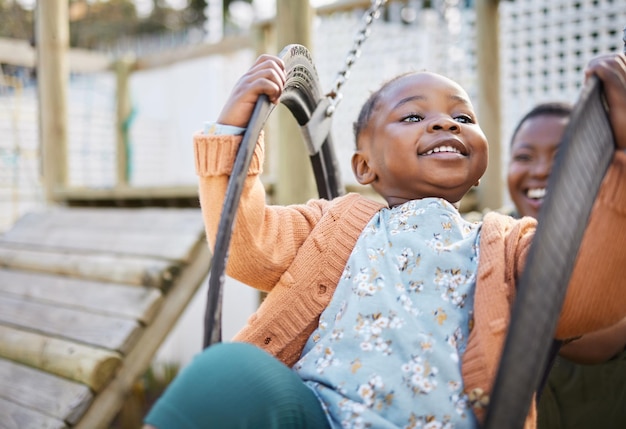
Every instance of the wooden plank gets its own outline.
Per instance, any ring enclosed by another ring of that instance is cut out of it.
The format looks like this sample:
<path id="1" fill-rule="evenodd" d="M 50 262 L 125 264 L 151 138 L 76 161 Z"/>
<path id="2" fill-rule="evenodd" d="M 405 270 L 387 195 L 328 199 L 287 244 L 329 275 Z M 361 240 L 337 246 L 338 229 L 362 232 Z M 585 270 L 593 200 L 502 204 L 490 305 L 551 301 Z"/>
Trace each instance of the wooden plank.
<path id="1" fill-rule="evenodd" d="M 90 429 L 107 428 L 121 407 L 134 383 L 148 368 L 158 348 L 208 274 L 211 256 L 204 238 L 204 228 L 199 210 L 60 209 L 26 216 L 0 239 L 0 266 L 13 267 L 0 270 L 0 363 L 10 368 L 0 372 L 0 397 L 70 424 Z M 101 390 L 97 396 L 92 393 L 87 402 L 75 398 L 78 410 L 62 417 L 60 412 L 50 412 L 53 407 L 62 407 L 66 398 L 58 397 L 59 404 L 47 403 L 24 392 L 15 395 L 3 385 L 44 386 L 42 390 L 52 392 L 55 388 L 34 379 L 33 374 L 43 374 L 55 380 L 69 381 L 52 373 L 80 380 L 80 385 L 89 392 Z M 134 283 L 155 283 L 155 277 L 163 282 L 168 273 L 172 287 L 163 291 L 102 280 L 97 277 L 132 279 Z M 107 350 L 119 352 L 102 380 L 89 379 L 89 374 L 97 373 L 98 362 L 108 359 Z M 3 359 L 3 355 L 44 369 L 47 373 Z M 123 274 L 110 274 L 123 265 Z M 51 275 L 45 270 L 62 271 Z"/>
<path id="2" fill-rule="evenodd" d="M 32 68 L 36 66 L 35 59 L 36 57 L 34 48 L 30 44 L 28 40 L 4 38 L 0 38 L 0 62 L 4 63 Z"/>
<path id="3" fill-rule="evenodd" d="M 35 245 L 50 249 L 70 249 L 94 252 L 107 252 L 166 259 L 187 262 L 196 243 L 204 241 L 204 227 L 199 209 L 153 209 L 59 209 L 29 214 L 23 217 L 8 231 L 0 239 L 3 242 Z"/>
<path id="4" fill-rule="evenodd" d="M 50 230 L 39 236 L 35 230 L 22 235 L 22 242 L 37 243 L 46 248 L 63 249 L 78 249 L 93 252 L 107 252 L 139 256 L 151 258 L 159 258 L 183 262 L 188 262 L 191 249 L 198 241 L 198 235 L 189 235 L 175 234 L 155 236 L 142 233 L 126 233 L 122 235 L 112 234 L 105 231 L 101 232 L 95 232 L 69 228 Z"/>
<path id="5" fill-rule="evenodd" d="M 0 357 L 24 364 L 61 377 L 85 384 L 95 391 L 99 391 L 110 381 L 122 362 L 121 354 L 107 350 L 88 346 L 83 344 L 46 336 L 33 332 L 0 325 Z"/>
<path id="6" fill-rule="evenodd" d="M 27 428 L 50 429 L 67 429 L 67 425 L 62 421 L 45 415 L 7 400 L 0 398 L 0 429 L 22 429 Z"/>
<path id="7" fill-rule="evenodd" d="M 250 49 L 253 45 L 250 35 L 234 35 L 223 38 L 220 42 L 214 43 L 190 44 L 185 46 L 181 46 L 175 49 L 154 54 L 149 54 L 142 57 L 137 60 L 136 70 L 142 70 L 151 69 L 168 66 L 174 64 L 199 58 L 205 58 L 212 55 L 230 55 L 239 50 Z"/>
<path id="8" fill-rule="evenodd" d="M 39 303 L 21 300 L 2 295 L 0 299 L 0 323 L 20 327 L 42 333 L 107 349 L 118 351 L 125 354 L 138 338 L 142 329 L 137 321 L 119 318 L 68 308 L 56 307 Z"/>
<path id="9" fill-rule="evenodd" d="M 5 38 L 0 38 L 0 63 L 16 65 L 31 68 L 36 66 L 35 50 L 30 44 L 28 40 Z M 68 59 L 70 72 L 80 73 L 99 72 L 107 71 L 111 69 L 111 60 L 108 55 L 94 51 L 90 51 L 85 49 L 71 48 L 68 52 Z"/>
<path id="10" fill-rule="evenodd" d="M 75 429 L 106 429 L 124 402 L 127 394 L 139 377 L 146 371 L 159 347 L 194 295 L 208 274 L 209 267 L 210 253 L 207 246 L 202 246 L 194 257 L 192 263 L 183 272 L 172 288 L 163 306 L 152 324 L 147 327 L 141 338 L 128 354 L 122 367 L 112 382 L 98 395 Z"/>
<path id="11" fill-rule="evenodd" d="M 200 240 L 200 236 L 196 234 L 182 234 L 174 232 L 167 234 L 154 235 L 142 232 L 130 232 L 116 233 L 104 230 L 100 231 L 88 230 L 73 227 L 61 227 L 46 230 L 34 228 L 28 230 L 22 229 L 18 231 L 10 230 L 2 240 L 8 243 L 16 243 L 36 245 L 45 250 L 74 251 L 79 250 L 89 252 L 103 252 L 139 256 L 146 258 L 158 258 L 182 262 L 187 262 L 194 247 Z"/>
<path id="12" fill-rule="evenodd" d="M 144 203 L 152 201 L 158 203 L 164 201 L 171 201 L 186 200 L 191 204 L 199 205 L 198 200 L 198 191 L 197 186 L 186 185 L 160 186 L 121 186 L 119 185 L 111 188 L 95 189 L 72 187 L 55 189 L 55 195 L 59 200 L 68 201 L 95 201 L 99 202 L 106 201 L 111 201 L 132 206 L 134 200 Z M 271 188 L 271 185 L 266 183 L 266 187 Z"/>
<path id="13" fill-rule="evenodd" d="M 0 294 L 9 294 L 23 300 L 28 299 L 71 307 L 79 308 L 101 314 L 135 319 L 144 324 L 149 323 L 163 300 L 162 292 L 156 289 L 148 287 L 141 287 L 71 278 L 55 275 L 43 274 L 12 270 L 0 269 Z"/>
<path id="14" fill-rule="evenodd" d="M 68 380 L 25 366 L 0 358 L 0 398 L 32 409 L 48 416 L 74 424 L 83 414 L 93 399 L 93 395 L 87 386 Z"/>
<path id="15" fill-rule="evenodd" d="M 8 243 L 0 241 L 0 267 L 11 269 L 55 274 L 98 281 L 164 288 L 169 286 L 180 270 L 180 263 L 165 260 L 132 256 L 97 253 L 88 253 L 76 251 L 34 248 L 33 246 Z"/>
<path id="16" fill-rule="evenodd" d="M 39 228 L 43 230 L 69 226 L 88 230 L 93 229 L 107 229 L 113 232 L 126 231 L 139 231 L 155 233 L 163 232 L 168 233 L 174 232 L 183 233 L 202 233 L 204 229 L 200 209 L 139 208 L 52 208 L 43 211 L 26 213 L 15 224 L 12 230 Z"/>

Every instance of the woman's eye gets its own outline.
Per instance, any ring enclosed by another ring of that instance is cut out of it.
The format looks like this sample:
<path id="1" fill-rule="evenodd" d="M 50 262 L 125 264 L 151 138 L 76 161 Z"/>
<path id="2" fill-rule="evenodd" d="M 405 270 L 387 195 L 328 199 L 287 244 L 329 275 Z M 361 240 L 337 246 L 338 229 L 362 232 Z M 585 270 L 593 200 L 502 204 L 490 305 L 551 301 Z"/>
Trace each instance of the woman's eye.
<path id="1" fill-rule="evenodd" d="M 454 118 L 457 121 L 461 123 L 474 123 L 474 121 L 471 116 L 463 114 L 464 115 L 459 115 Z"/>
<path id="2" fill-rule="evenodd" d="M 532 156 L 527 154 L 515 154 L 512 158 L 514 162 L 519 162 L 524 163 L 533 161 L 532 160 Z"/>
<path id="3" fill-rule="evenodd" d="M 402 118 L 402 122 L 419 122 L 423 120 L 424 119 L 423 116 L 416 114 L 410 114 L 408 115 L 407 115 Z"/>

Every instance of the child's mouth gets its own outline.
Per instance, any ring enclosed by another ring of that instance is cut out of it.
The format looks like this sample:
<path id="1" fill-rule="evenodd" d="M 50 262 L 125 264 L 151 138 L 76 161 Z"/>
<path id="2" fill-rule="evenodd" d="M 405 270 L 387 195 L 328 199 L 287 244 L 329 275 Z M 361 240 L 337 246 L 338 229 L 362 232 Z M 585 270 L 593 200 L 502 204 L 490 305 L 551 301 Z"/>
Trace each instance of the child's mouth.
<path id="1" fill-rule="evenodd" d="M 441 146 L 430 150 L 423 154 L 424 155 L 430 155 L 436 153 L 443 153 L 441 152 L 454 153 L 461 154 L 461 152 L 457 149 L 451 146 Z"/>
<path id="2" fill-rule="evenodd" d="M 443 138 L 432 142 L 424 146 L 422 146 L 418 152 L 418 156 L 433 156 L 446 158 L 450 157 L 457 158 L 460 156 L 467 156 L 467 150 L 463 143 L 459 140 L 454 138 Z"/>

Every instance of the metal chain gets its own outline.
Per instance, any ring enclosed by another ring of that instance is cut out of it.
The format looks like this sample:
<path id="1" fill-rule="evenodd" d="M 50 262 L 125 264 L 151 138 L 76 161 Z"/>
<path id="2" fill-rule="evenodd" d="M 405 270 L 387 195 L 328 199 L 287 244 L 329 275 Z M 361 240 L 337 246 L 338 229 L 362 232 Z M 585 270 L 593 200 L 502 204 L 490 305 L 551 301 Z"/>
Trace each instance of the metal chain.
<path id="1" fill-rule="evenodd" d="M 331 90 L 327 95 L 330 99 L 330 104 L 326 110 L 326 115 L 331 117 L 342 98 L 341 89 L 349 77 L 351 68 L 360 56 L 361 52 L 361 46 L 365 40 L 369 37 L 371 24 L 380 16 L 380 10 L 387 2 L 387 0 L 372 0 L 369 8 L 364 14 L 362 26 L 356 34 L 353 45 L 346 57 L 343 68 L 338 73 L 337 78 Z"/>

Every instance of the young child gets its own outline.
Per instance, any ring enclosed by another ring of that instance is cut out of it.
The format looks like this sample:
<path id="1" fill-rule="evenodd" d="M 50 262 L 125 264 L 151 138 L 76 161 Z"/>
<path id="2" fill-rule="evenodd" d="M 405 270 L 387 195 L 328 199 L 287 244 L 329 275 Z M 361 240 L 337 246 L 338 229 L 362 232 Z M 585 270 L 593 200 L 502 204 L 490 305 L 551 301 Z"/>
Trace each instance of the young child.
<path id="1" fill-rule="evenodd" d="M 626 382 L 626 318 L 610 328 L 589 334 L 561 346 L 538 404 L 538 429 L 562 429 L 582 427 L 601 427 L 605 429 L 620 429 L 626 427 Z M 536 218 L 543 202 L 554 159 L 572 111 L 572 106 L 566 103 L 551 102 L 537 105 L 520 120 L 511 138 L 511 151 L 507 179 L 509 193 L 519 216 L 530 216 Z M 626 86 L 622 96 L 626 98 Z"/>
<path id="2" fill-rule="evenodd" d="M 371 95 L 355 123 L 356 151 L 351 162 L 357 182 L 370 185 L 387 200 L 386 206 L 357 194 L 284 207 L 267 205 L 259 175 L 263 161 L 263 141 L 260 137 L 244 188 L 232 239 L 227 274 L 270 294 L 234 340 L 207 348 L 176 378 L 146 418 L 146 423 L 157 428 L 476 428 L 484 417 L 507 329 L 517 279 L 523 268 L 537 222 L 489 213 L 481 224 L 465 222 L 454 205 L 480 178 L 486 169 L 488 146 L 466 92 L 456 83 L 438 74 L 424 72 L 401 75 Z M 626 297 L 619 283 L 626 273 L 626 155 L 625 101 L 611 95 L 626 83 L 626 56 L 613 54 L 590 63 L 589 73 L 595 73 L 604 81 L 617 145 L 613 162 L 604 180 L 582 244 L 556 332 L 557 338 L 570 338 L 614 324 L 626 315 Z M 239 81 L 210 133 L 195 136 L 196 166 L 200 181 L 200 198 L 209 241 L 214 240 L 229 175 L 241 137 L 236 134 L 246 127 L 258 95 L 265 94 L 276 103 L 285 81 L 284 66 L 278 57 L 263 55 Z M 534 405 L 528 416 L 526 428 L 535 427 Z"/>

